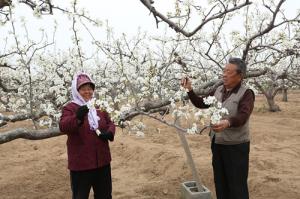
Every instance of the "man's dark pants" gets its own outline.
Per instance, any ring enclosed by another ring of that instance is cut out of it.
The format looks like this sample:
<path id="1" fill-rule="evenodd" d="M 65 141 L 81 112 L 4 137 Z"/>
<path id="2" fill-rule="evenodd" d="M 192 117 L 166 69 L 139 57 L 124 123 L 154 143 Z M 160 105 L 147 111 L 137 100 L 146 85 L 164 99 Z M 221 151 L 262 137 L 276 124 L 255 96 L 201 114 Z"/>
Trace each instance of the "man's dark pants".
<path id="1" fill-rule="evenodd" d="M 249 197 L 247 179 L 248 178 L 249 160 L 250 142 L 234 145 L 227 145 L 215 144 L 213 138 L 211 147 L 213 156 L 212 161 L 213 168 L 214 174 L 214 179 L 216 191 L 217 199 L 248 199 Z"/>
<path id="2" fill-rule="evenodd" d="M 108 165 L 103 167 L 91 170 L 83 171 L 70 171 L 71 183 L 72 193 L 73 195 L 72 199 L 88 199 L 89 197 L 90 189 L 93 188 L 94 196 L 95 199 L 111 199 L 112 197 L 111 193 L 112 191 L 111 170 L 111 169 L 110 165 Z"/>

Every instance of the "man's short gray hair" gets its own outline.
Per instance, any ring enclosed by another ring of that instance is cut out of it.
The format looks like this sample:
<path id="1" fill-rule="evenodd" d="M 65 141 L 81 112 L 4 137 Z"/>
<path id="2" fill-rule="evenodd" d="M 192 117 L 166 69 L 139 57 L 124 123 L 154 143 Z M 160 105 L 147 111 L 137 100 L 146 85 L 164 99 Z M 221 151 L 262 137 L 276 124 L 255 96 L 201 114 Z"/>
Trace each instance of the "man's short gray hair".
<path id="1" fill-rule="evenodd" d="M 247 69 L 246 62 L 245 64 L 244 60 L 241 59 L 236 57 L 233 57 L 229 58 L 229 59 L 228 63 L 233 64 L 237 66 L 237 72 L 242 75 L 243 79 L 246 75 L 246 71 Z"/>

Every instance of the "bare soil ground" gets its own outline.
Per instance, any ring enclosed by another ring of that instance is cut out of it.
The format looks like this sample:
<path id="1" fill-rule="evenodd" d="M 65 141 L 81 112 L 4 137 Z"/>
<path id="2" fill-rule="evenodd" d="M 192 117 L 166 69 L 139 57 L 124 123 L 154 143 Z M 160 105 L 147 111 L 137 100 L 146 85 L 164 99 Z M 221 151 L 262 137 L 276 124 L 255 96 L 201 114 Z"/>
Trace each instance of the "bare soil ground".
<path id="1" fill-rule="evenodd" d="M 175 130 L 158 123 L 152 120 L 146 119 L 147 130 L 145 138 L 139 138 L 134 135 L 129 135 L 127 131 L 118 130 L 115 141 L 110 145 L 112 154 L 113 198 L 118 199 L 180 199 L 180 182 L 191 180 L 192 176 L 187 164 L 184 152 Z M 278 99 L 278 103 L 282 110 L 281 112 L 273 113 L 266 111 L 265 98 L 258 95 L 254 112 L 251 118 L 251 144 L 249 180 L 250 198 L 257 199 L 300 199 L 300 92 L 293 92 L 289 97 L 289 102 L 282 102 Z M 19 139 L 0 145 L 0 199 L 60 199 L 71 198 L 69 175 L 67 168 L 66 141 L 66 135 L 45 140 L 33 141 Z M 207 133 L 203 135 L 187 135 L 189 144 L 200 175 L 203 183 L 214 193 L 214 187 L 211 163 L 210 143 Z M 31 127 L 31 123 L 27 121 L 12 124 L 0 129 L 0 133 L 17 127 Z M 161 130 L 159 134 L 157 128 Z"/>

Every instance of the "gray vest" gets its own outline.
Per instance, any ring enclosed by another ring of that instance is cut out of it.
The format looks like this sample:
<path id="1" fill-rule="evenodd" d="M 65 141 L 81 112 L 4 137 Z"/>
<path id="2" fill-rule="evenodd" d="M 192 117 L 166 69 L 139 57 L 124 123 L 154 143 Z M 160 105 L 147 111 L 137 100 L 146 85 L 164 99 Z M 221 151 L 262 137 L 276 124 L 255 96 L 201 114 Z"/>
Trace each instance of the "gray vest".
<path id="1" fill-rule="evenodd" d="M 226 128 L 224 131 L 220 132 L 214 132 L 212 129 L 211 135 L 211 139 L 215 134 L 215 143 L 220 144 L 230 145 L 244 143 L 244 142 L 248 142 L 250 140 L 249 135 L 249 118 L 244 125 L 239 127 L 234 127 Z M 229 114 L 225 116 L 224 117 L 223 119 L 229 118 L 236 115 L 238 111 L 238 106 L 239 102 L 247 89 L 245 86 L 241 85 L 241 86 L 237 93 L 232 93 L 222 104 L 223 107 L 227 108 Z M 223 84 L 216 89 L 214 96 L 217 98 L 218 101 L 222 102 L 222 92 Z"/>

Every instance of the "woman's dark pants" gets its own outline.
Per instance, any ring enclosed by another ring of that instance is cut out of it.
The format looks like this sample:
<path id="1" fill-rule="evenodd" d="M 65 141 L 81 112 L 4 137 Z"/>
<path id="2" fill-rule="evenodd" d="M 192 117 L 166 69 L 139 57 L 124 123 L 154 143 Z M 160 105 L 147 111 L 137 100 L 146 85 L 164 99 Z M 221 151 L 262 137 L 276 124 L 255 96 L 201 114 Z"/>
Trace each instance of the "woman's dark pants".
<path id="1" fill-rule="evenodd" d="M 71 184 L 72 194 L 72 199 L 88 199 L 89 197 L 90 189 L 93 188 L 94 195 L 94 199 L 111 199 L 112 197 L 112 186 L 111 173 L 111 169 L 110 165 L 108 165 L 103 167 L 95 169 L 83 171 L 70 171 Z"/>

